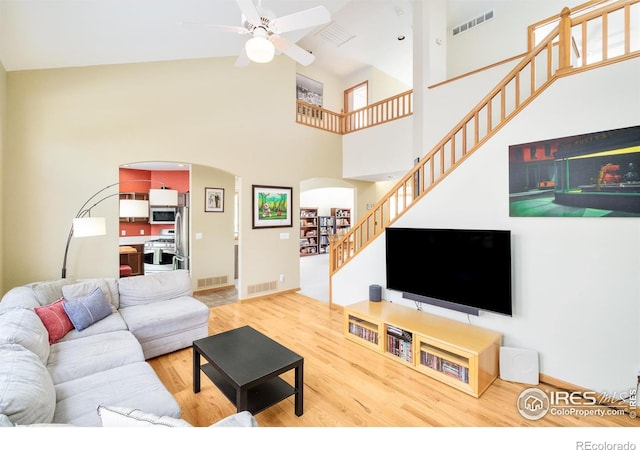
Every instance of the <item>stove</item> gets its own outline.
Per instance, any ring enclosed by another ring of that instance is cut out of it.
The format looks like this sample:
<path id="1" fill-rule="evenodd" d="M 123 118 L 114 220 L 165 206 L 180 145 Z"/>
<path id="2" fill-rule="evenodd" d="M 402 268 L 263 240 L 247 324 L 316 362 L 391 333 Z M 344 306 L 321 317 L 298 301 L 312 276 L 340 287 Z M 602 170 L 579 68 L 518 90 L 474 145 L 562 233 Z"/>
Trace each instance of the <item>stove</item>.
<path id="1" fill-rule="evenodd" d="M 145 273 L 150 273 L 169 270 L 174 270 L 174 259 L 176 252 L 175 233 L 175 229 L 162 229 L 158 238 L 148 240 L 144 245 L 144 258 L 145 262 L 144 267 Z"/>
<path id="2" fill-rule="evenodd" d="M 144 246 L 145 251 L 151 251 L 155 249 L 160 249 L 173 251 L 175 253 L 176 248 L 175 239 L 175 229 L 162 229 L 160 232 L 159 238 L 155 239 L 151 239 L 146 242 Z"/>

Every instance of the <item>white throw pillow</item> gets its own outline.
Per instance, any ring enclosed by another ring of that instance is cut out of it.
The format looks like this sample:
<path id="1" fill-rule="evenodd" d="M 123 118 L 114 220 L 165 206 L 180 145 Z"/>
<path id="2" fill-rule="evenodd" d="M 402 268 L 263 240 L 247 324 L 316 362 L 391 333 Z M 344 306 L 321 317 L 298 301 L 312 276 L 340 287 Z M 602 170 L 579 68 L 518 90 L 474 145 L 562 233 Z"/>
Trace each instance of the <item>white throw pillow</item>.
<path id="1" fill-rule="evenodd" d="M 122 407 L 109 406 L 99 405 L 97 411 L 103 427 L 151 427 L 155 426 L 170 427 L 192 427 L 189 423 L 182 419 L 179 419 L 168 416 L 159 416 L 152 414 L 143 412 L 137 409 Z"/>

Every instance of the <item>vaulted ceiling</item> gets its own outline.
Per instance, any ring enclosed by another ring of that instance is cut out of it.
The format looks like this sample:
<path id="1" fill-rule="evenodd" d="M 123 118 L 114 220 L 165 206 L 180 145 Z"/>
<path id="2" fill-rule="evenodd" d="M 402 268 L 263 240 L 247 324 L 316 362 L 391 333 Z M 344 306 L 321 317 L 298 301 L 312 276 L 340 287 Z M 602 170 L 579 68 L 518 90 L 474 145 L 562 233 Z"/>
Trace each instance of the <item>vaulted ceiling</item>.
<path id="1" fill-rule="evenodd" d="M 0 60 L 7 71 L 200 58 L 238 56 L 248 37 L 204 25 L 185 24 L 185 22 L 198 22 L 217 25 L 242 26 L 239 4 L 233 0 L 0 0 Z M 316 66 L 342 77 L 363 68 L 373 66 L 411 86 L 412 74 L 412 0 L 253 0 L 256 6 L 272 11 L 277 18 L 322 5 L 332 14 L 330 22 L 314 27 L 284 33 L 284 37 L 314 54 Z M 452 24 L 476 11 L 486 9 L 489 1 L 448 0 L 447 6 Z"/>

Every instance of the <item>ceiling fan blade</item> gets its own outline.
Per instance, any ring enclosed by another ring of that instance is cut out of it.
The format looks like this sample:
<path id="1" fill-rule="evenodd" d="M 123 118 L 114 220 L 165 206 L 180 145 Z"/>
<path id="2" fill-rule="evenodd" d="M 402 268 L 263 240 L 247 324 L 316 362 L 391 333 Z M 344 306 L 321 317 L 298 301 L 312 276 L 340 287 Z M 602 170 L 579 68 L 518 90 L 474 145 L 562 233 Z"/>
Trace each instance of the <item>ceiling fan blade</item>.
<path id="1" fill-rule="evenodd" d="M 277 35 L 271 35 L 269 39 L 274 45 L 276 50 L 285 54 L 300 64 L 306 66 L 310 65 L 314 61 L 315 57 L 314 55 L 288 40 Z"/>
<path id="2" fill-rule="evenodd" d="M 252 0 L 236 0 L 236 4 L 237 3 L 241 11 L 250 23 L 255 25 L 261 23 L 260 16 L 256 7 Z"/>
<path id="3" fill-rule="evenodd" d="M 331 20 L 330 13 L 323 5 L 310 9 L 277 18 L 271 21 L 270 26 L 271 31 L 275 33 L 283 33 L 295 30 L 312 27 L 322 24 L 327 23 Z"/>
<path id="4" fill-rule="evenodd" d="M 197 26 L 201 26 L 215 29 L 219 31 L 228 32 L 233 32 L 239 34 L 250 34 L 250 32 L 245 28 L 237 26 L 218 25 L 204 22 L 181 22 L 180 25 Z"/>
<path id="5" fill-rule="evenodd" d="M 236 60 L 235 64 L 235 67 L 245 67 L 249 65 L 250 61 L 246 52 L 246 49 L 244 45 L 240 54 Z"/>

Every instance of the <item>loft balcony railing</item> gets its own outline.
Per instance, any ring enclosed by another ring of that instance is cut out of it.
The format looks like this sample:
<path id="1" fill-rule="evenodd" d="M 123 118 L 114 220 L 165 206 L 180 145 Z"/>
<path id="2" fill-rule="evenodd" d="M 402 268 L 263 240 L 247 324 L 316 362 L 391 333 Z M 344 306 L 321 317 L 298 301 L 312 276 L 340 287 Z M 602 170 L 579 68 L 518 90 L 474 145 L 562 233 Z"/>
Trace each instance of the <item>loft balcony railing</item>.
<path id="1" fill-rule="evenodd" d="M 430 191 L 558 78 L 640 56 L 640 0 L 622 0 L 603 6 L 596 10 L 577 14 L 575 18 L 567 7 L 557 17 L 557 23 L 551 32 L 529 51 L 517 65 L 432 149 L 371 209 L 345 234 L 336 238 L 330 248 L 329 278 L 380 235 L 415 203 Z M 362 126 L 373 126 L 373 119 L 367 113 L 349 129 L 343 119 L 341 132 Z M 591 6 L 603 2 L 590 2 Z M 410 96 L 409 92 L 400 95 Z"/>
<path id="2" fill-rule="evenodd" d="M 305 125 L 342 135 L 395 120 L 412 115 L 413 111 L 413 91 L 409 90 L 389 98 L 348 113 L 336 113 L 315 105 L 298 100 L 297 107 L 296 122 Z"/>

